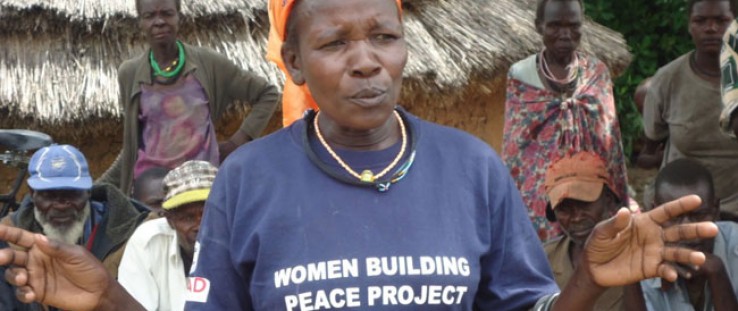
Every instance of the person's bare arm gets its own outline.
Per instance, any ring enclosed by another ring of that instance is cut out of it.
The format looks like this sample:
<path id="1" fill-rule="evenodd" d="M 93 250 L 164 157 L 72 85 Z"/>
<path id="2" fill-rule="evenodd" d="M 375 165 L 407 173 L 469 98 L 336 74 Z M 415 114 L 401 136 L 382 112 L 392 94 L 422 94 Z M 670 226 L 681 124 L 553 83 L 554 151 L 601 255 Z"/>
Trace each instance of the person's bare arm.
<path id="1" fill-rule="evenodd" d="M 604 292 L 606 288 L 595 283 L 593 277 L 589 273 L 587 269 L 581 269 L 577 268 L 567 284 L 563 289 L 553 307 L 552 310 L 559 311 L 569 311 L 592 310 L 592 309 L 600 295 Z"/>
<path id="2" fill-rule="evenodd" d="M 48 239 L 44 236 L 16 228 L 0 225 L 0 239 L 19 246 L 25 250 L 18 250 L 7 248 L 0 250 L 0 265 L 10 265 L 5 274 L 5 279 L 17 288 L 16 295 L 19 300 L 26 303 L 37 302 L 63 309 L 112 311 L 117 310 L 145 310 L 107 271 L 101 263 L 81 246 L 67 244 Z"/>
<path id="3" fill-rule="evenodd" d="M 638 167 L 645 169 L 652 169 L 660 167 L 663 159 L 664 151 L 664 141 L 659 142 L 651 140 L 645 137 L 644 138 L 644 146 L 638 156 L 637 163 Z"/>
<path id="4" fill-rule="evenodd" d="M 639 282 L 633 284 L 625 286 L 623 289 L 623 306 L 625 310 L 634 311 L 646 311 L 647 309 L 645 300 L 642 289 Z"/>
<path id="5" fill-rule="evenodd" d="M 712 254 L 706 254 L 706 262 L 698 269 L 692 270 L 692 277 L 706 277 L 710 288 L 713 303 L 715 311 L 734 310 L 738 310 L 738 301 L 736 297 L 724 264 L 720 258 Z"/>
<path id="6" fill-rule="evenodd" d="M 238 129 L 227 139 L 219 142 L 219 147 L 220 161 L 223 162 L 227 156 L 240 146 L 253 140 L 250 136 L 240 129 Z"/>
<path id="7" fill-rule="evenodd" d="M 267 125 L 274 113 L 279 103 L 281 96 L 279 90 L 266 79 L 253 72 L 243 69 L 224 56 L 218 55 L 216 61 L 221 71 L 219 77 L 224 78 L 223 84 L 230 100 L 235 100 L 242 104 L 248 104 L 250 108 L 249 112 L 243 120 L 240 128 L 236 131 L 227 139 L 219 143 L 219 150 L 221 157 L 221 161 L 238 147 L 259 137 Z"/>
<path id="8" fill-rule="evenodd" d="M 623 207 L 614 217 L 598 224 L 587 241 L 580 265 L 576 269 L 571 280 L 563 290 L 552 310 L 590 310 L 605 287 L 624 286 L 649 278 L 659 277 L 671 282 L 675 281 L 678 275 L 674 263 L 700 266 L 706 261 L 703 253 L 679 247 L 666 245 L 670 242 L 714 237 L 717 233 L 717 226 L 711 222 L 677 225 L 666 228 L 662 227 L 668 220 L 698 207 L 701 202 L 698 196 L 690 195 L 662 205 L 648 212 L 640 214 L 633 214 Z"/>

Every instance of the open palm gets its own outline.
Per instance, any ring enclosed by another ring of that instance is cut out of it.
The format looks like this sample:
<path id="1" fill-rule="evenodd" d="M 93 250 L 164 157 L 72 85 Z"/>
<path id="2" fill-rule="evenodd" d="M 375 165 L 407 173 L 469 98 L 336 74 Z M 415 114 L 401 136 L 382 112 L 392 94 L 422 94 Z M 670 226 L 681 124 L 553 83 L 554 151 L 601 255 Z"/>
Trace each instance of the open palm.
<path id="1" fill-rule="evenodd" d="M 593 231 L 585 247 L 584 260 L 588 262 L 589 271 L 596 283 L 601 286 L 624 286 L 647 278 L 660 277 L 673 282 L 677 277 L 677 272 L 672 263 L 679 263 L 689 265 L 701 265 L 706 260 L 703 253 L 679 247 L 666 245 L 670 242 L 714 237 L 717 233 L 717 226 L 711 222 L 677 225 L 667 228 L 663 225 L 670 219 L 696 208 L 701 204 L 698 196 L 686 196 L 660 206 L 646 213 L 634 215 L 625 209 L 621 209 L 616 216 L 607 221 L 600 223 Z"/>

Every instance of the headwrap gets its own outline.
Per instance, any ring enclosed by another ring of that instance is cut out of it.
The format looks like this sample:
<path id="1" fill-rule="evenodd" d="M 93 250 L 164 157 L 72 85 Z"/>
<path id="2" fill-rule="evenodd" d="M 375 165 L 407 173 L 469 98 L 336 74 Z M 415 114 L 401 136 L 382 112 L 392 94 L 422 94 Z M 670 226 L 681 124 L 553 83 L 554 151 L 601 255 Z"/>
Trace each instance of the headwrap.
<path id="1" fill-rule="evenodd" d="M 296 85 L 287 71 L 281 56 L 281 49 L 285 39 L 286 39 L 287 23 L 293 7 L 298 0 L 269 0 L 268 8 L 270 27 L 266 58 L 276 64 L 285 75 L 285 83 L 282 98 L 283 124 L 286 127 L 296 120 L 300 119 L 307 109 L 318 109 L 317 105 L 312 97 L 306 84 L 300 85 Z M 402 0 L 395 0 L 401 17 L 402 11 Z"/>
<path id="2" fill-rule="evenodd" d="M 726 32 L 723 39 L 723 46 L 720 60 L 722 76 L 722 97 L 723 109 L 720 118 L 720 126 L 724 133 L 735 138 L 735 134 L 731 126 L 731 117 L 738 106 L 738 20 L 734 20 Z"/>

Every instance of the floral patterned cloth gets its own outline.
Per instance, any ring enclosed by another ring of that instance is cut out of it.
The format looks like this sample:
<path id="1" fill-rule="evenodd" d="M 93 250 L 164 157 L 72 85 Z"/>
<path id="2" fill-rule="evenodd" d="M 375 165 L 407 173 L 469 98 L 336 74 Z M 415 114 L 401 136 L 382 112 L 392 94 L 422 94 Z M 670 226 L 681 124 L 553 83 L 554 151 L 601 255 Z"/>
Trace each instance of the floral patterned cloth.
<path id="1" fill-rule="evenodd" d="M 138 177 L 143 172 L 152 167 L 162 167 L 173 169 L 190 160 L 200 160 L 207 161 L 217 167 L 220 163 L 219 151 L 214 126 L 211 120 L 207 94 L 200 83 L 194 75 L 186 75 L 182 84 L 169 87 L 165 89 L 155 89 L 142 83 L 142 87 L 139 121 L 143 126 L 137 160 L 134 169 L 134 178 Z"/>
<path id="2" fill-rule="evenodd" d="M 537 71 L 537 54 L 513 65 L 508 75 L 506 106 L 502 156 L 529 210 L 529 215 L 540 238 L 544 241 L 559 235 L 560 231 L 557 224 L 548 222 L 545 216 L 547 201 L 544 189 L 545 170 L 554 162 L 562 156 L 584 150 L 594 152 L 601 155 L 609 165 L 608 169 L 616 187 L 615 192 L 624 202 L 628 202 L 627 191 L 627 174 L 621 141 L 621 136 L 612 91 L 612 85 L 608 68 L 594 57 L 579 52 L 579 77 L 574 91 L 571 97 L 548 90 L 543 85 Z"/>

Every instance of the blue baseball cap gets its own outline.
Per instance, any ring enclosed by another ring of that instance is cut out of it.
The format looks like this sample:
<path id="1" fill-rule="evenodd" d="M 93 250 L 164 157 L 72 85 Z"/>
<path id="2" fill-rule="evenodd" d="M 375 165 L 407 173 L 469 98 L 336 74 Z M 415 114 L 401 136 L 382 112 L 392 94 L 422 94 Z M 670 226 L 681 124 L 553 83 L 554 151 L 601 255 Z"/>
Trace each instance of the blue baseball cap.
<path id="1" fill-rule="evenodd" d="M 70 145 L 52 145 L 37 150 L 33 155 L 29 163 L 29 172 L 30 176 L 27 182 L 30 188 L 35 191 L 50 190 L 90 190 L 92 187 L 92 179 L 89 172 L 88 164 L 83 154 L 76 148 Z"/>

